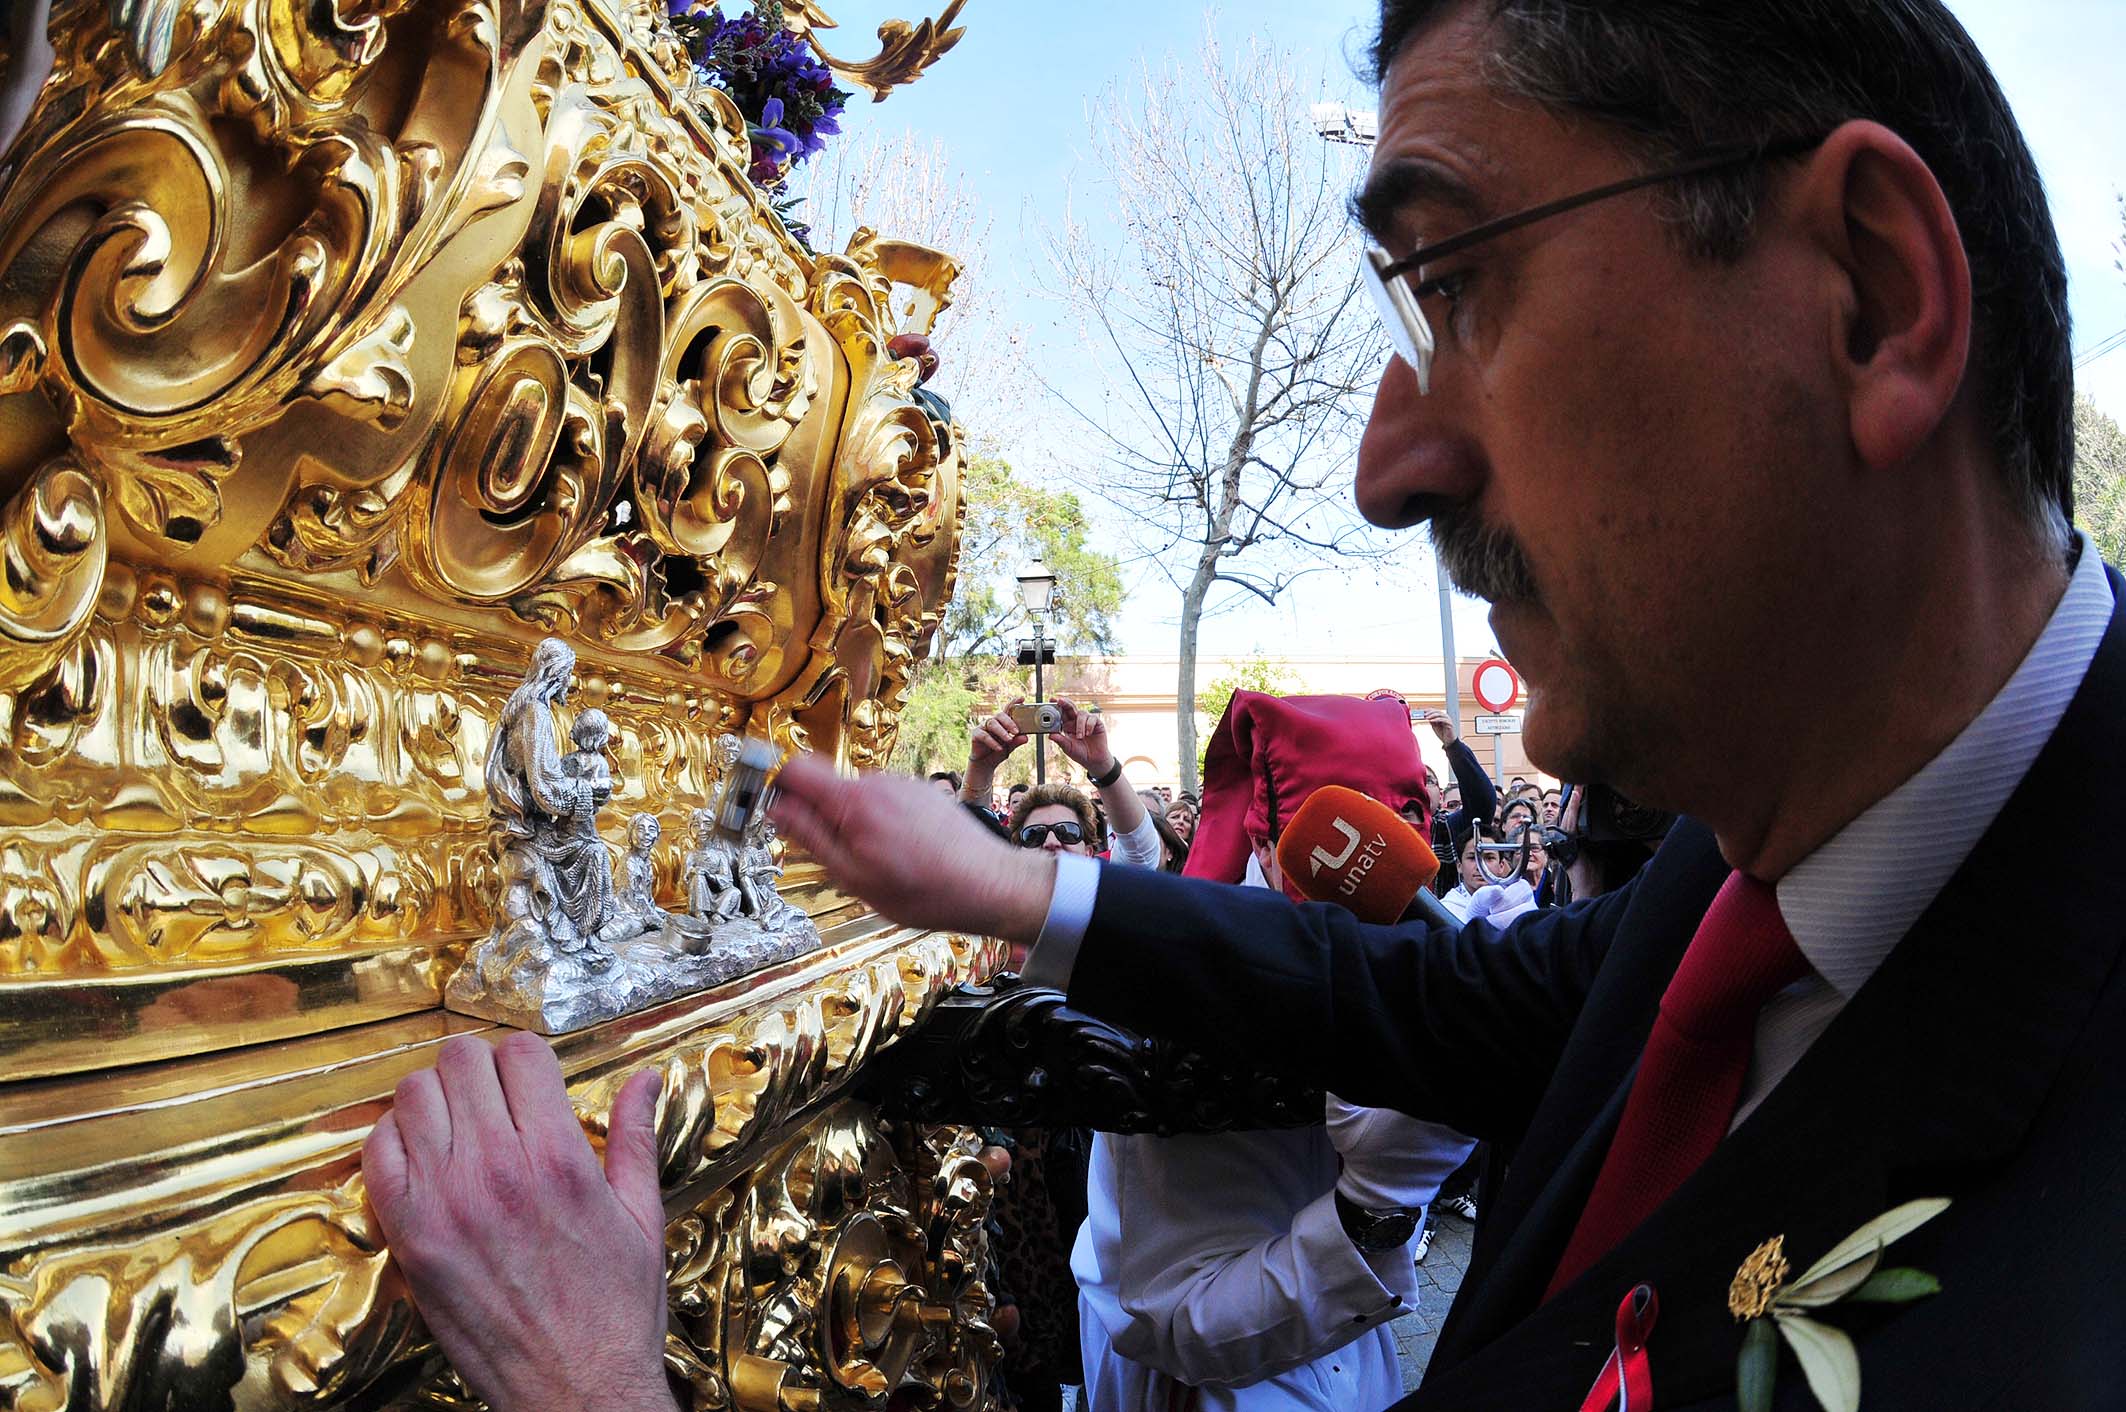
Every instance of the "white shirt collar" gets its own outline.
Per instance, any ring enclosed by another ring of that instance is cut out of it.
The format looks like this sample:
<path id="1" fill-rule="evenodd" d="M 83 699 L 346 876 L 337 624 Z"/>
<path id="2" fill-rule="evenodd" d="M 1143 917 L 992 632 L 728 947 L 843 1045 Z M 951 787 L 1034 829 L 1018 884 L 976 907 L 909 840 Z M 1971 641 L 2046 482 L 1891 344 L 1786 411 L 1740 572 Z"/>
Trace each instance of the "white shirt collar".
<path id="1" fill-rule="evenodd" d="M 1977 717 L 1927 765 L 1840 830 L 1777 882 L 1779 908 L 1800 950 L 1817 974 L 1845 999 L 1859 990 L 1968 857 L 2049 739 L 2078 690 L 2113 614 L 2113 597 L 2099 553 L 2077 533 L 2078 560 L 2062 599 L 2016 672 Z"/>

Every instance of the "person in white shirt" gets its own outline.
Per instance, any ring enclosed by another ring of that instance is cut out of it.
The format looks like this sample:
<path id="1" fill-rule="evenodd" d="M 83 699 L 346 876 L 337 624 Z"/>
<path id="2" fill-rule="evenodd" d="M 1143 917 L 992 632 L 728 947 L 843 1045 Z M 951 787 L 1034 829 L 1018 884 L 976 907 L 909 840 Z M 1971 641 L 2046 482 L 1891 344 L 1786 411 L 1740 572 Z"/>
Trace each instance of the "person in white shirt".
<path id="1" fill-rule="evenodd" d="M 1322 1125 L 1296 1129 L 1172 1137 L 1095 1133 L 1089 1174 L 1088 1215 L 1071 1257 L 1080 1290 L 1080 1338 L 1088 1412 L 1370 1412 L 1394 1402 L 1402 1388 L 1389 1323 L 1417 1305 L 1413 1245 L 1439 1186 L 1469 1155 L 1473 1143 L 1450 1129 L 1390 1111 L 1356 1107 L 1329 1094 Z M 1262 697 L 1240 692 L 1228 713 L 1245 717 L 1244 728 L 1222 720 L 1207 754 L 1201 866 L 1255 887 L 1283 887 L 1270 834 L 1321 784 L 1346 780 L 1390 797 L 1415 795 L 1423 768 L 1403 717 L 1351 699 Z M 1212 840 L 1245 835 L 1245 852 L 1219 852 Z"/>
<path id="2" fill-rule="evenodd" d="M 1536 910 L 1533 885 L 1523 879 L 1515 878 L 1502 883 L 1487 875 L 1481 860 L 1482 835 L 1473 828 L 1456 835 L 1455 866 L 1458 880 L 1456 886 L 1442 895 L 1441 902 L 1450 913 L 1462 921 L 1482 919 L 1500 926 L 1527 912 Z"/>

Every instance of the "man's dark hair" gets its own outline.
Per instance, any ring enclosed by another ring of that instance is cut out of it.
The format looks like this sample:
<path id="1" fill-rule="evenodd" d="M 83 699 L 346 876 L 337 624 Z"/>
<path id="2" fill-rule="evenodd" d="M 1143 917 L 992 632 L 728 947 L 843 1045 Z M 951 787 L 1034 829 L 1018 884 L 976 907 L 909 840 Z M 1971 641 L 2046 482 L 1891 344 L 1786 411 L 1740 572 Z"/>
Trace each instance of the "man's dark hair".
<path id="1" fill-rule="evenodd" d="M 939 771 L 930 773 L 928 777 L 929 781 L 945 781 L 951 784 L 956 793 L 962 788 L 963 779 L 960 773 L 952 771 Z"/>
<path id="2" fill-rule="evenodd" d="M 2011 497 L 2029 523 L 2057 541 L 2072 516 L 2073 376 L 2065 268 L 2040 177 L 2006 100 L 1975 43 L 1940 0 L 1479 0 L 1493 23 L 1492 80 L 1502 91 L 1615 126 L 1649 167 L 1698 149 L 1822 136 L 1848 120 L 1874 120 L 1900 135 L 1936 175 L 1961 233 L 1974 289 L 1973 376 Z M 1767 175 L 1759 165 L 1673 184 L 1677 220 L 1691 247 L 1708 258 L 1734 259 L 1746 248 Z M 1458 6 L 1457 0 L 1384 0 L 1372 62 L 1380 80 L 1407 40 Z"/>

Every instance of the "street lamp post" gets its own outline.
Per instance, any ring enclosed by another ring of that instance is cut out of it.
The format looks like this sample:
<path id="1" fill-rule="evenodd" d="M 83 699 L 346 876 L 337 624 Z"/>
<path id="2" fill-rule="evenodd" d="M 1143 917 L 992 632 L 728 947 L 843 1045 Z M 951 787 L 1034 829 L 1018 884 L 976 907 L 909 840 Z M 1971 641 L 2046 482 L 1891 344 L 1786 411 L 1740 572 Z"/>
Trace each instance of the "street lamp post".
<path id="1" fill-rule="evenodd" d="M 1017 575 L 1021 603 L 1033 619 L 1034 635 L 1031 643 L 1021 647 L 1020 658 L 1022 665 L 1030 660 L 1034 670 L 1034 696 L 1037 704 L 1044 699 L 1043 666 L 1053 661 L 1053 642 L 1045 636 L 1045 618 L 1053 606 L 1056 577 L 1038 556 Z M 1045 733 L 1036 733 L 1036 783 L 1045 783 Z"/>
<path id="2" fill-rule="evenodd" d="M 1310 105 L 1309 118 L 1318 135 L 1327 141 L 1371 148 L 1377 139 L 1378 125 L 1377 112 L 1350 109 L 1342 103 L 1324 102 Z M 1457 736 L 1461 730 L 1458 685 L 1458 664 L 1452 615 L 1452 586 L 1435 547 L 1434 558 L 1442 633 L 1444 707 Z"/>

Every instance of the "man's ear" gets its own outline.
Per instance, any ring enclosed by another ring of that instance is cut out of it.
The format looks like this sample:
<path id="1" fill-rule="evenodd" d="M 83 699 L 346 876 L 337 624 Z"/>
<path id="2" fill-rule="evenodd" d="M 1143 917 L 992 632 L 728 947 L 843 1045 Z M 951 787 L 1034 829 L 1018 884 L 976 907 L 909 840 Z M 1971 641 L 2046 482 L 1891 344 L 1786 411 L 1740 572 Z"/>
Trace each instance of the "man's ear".
<path id="1" fill-rule="evenodd" d="M 1863 462 L 1875 470 L 1899 465 L 1917 453 L 1950 413 L 1969 363 L 1973 297 L 1969 267 L 1954 216 L 1934 174 L 1906 142 L 1880 123 L 1854 120 L 1838 127 L 1809 160 L 1795 194 L 1809 232 L 1843 272 L 1849 296 L 1838 310 L 1831 355 L 1846 381 L 1851 439 Z"/>

